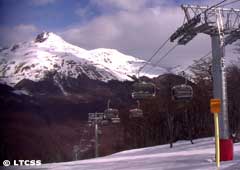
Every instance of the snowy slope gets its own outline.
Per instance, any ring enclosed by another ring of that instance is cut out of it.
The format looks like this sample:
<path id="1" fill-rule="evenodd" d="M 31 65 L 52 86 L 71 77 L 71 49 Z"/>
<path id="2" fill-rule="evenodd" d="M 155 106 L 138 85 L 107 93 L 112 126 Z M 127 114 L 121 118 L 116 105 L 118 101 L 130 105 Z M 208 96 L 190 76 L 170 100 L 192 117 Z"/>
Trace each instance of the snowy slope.
<path id="1" fill-rule="evenodd" d="M 171 150 L 168 145 L 165 145 L 125 151 L 108 156 L 95 159 L 93 159 L 61 163 L 44 164 L 38 167 L 12 167 L 8 169 L 19 169 L 50 170 L 212 170 L 216 169 L 215 162 L 212 161 L 214 157 L 214 138 L 205 138 L 196 140 L 195 140 L 193 145 L 188 141 L 178 141 Z M 235 157 L 233 161 L 221 162 L 221 170 L 240 170 L 240 143 L 234 145 Z"/>
<path id="2" fill-rule="evenodd" d="M 76 78 L 81 74 L 85 74 L 91 79 L 100 80 L 105 82 L 113 79 L 121 81 L 128 80 L 132 80 L 129 76 L 136 75 L 137 70 L 146 62 L 131 56 L 125 55 L 113 49 L 97 49 L 89 51 L 70 44 L 65 41 L 54 33 L 45 32 L 38 35 L 34 41 L 16 44 L 9 48 L 5 49 L 0 49 L 0 78 L 10 85 L 14 85 L 25 78 L 35 81 L 38 81 L 44 78 L 48 72 L 57 72 L 62 76 L 66 76 Z M 166 72 L 164 68 L 148 66 L 151 70 L 148 76 L 155 76 Z"/>

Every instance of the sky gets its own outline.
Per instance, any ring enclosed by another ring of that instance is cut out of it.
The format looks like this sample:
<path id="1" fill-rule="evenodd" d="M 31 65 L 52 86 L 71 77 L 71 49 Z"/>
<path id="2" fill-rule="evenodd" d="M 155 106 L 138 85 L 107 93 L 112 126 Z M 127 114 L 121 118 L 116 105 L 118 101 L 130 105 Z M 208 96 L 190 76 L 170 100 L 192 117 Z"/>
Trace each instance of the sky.
<path id="1" fill-rule="evenodd" d="M 162 43 L 183 24 L 184 18 L 184 13 L 180 7 L 181 4 L 206 5 L 212 5 L 221 1 L 219 0 L 127 0 L 0 0 L 0 46 L 9 46 L 15 43 L 34 39 L 36 35 L 44 31 L 54 32 L 70 43 L 85 49 L 89 50 L 97 48 L 114 48 L 125 54 L 147 60 Z M 171 68 L 179 65 L 185 68 L 195 60 L 203 56 L 211 50 L 211 41 L 209 35 L 200 34 L 185 46 L 177 46 L 174 51 L 161 61 L 158 65 L 164 67 Z M 155 63 L 175 44 L 169 42 L 151 62 Z M 237 56 L 233 53 L 234 44 L 226 49 L 226 58 L 228 62 Z M 240 1 L 225 7 L 240 8 Z M 235 0 L 227 0 L 228 3 Z"/>

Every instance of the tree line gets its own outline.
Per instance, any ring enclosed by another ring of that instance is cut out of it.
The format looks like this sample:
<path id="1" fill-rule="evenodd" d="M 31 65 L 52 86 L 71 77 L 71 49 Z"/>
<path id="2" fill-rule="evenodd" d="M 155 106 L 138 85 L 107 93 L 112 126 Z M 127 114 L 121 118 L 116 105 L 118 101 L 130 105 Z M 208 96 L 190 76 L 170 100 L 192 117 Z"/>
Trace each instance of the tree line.
<path id="1" fill-rule="evenodd" d="M 171 95 L 171 90 L 174 85 L 183 84 L 185 80 L 183 77 L 171 74 L 166 74 L 150 80 L 145 77 L 145 81 L 152 81 L 156 86 L 158 90 L 157 96 L 153 99 L 141 101 L 141 108 L 144 113 L 144 117 L 132 120 L 127 117 L 129 113 L 125 110 L 122 114 L 123 119 L 122 124 L 124 130 L 123 141 L 124 148 L 126 149 L 150 146 L 169 143 L 171 148 L 174 146 L 174 142 L 178 140 L 189 140 L 189 142 L 193 144 L 195 138 L 214 136 L 214 129 L 213 116 L 210 112 L 210 99 L 213 98 L 212 75 L 211 68 L 212 70 L 211 58 L 206 58 L 204 59 L 196 60 L 190 68 L 188 84 L 192 86 L 194 91 L 193 100 L 186 102 L 173 101 Z M 240 59 L 238 59 L 226 67 L 228 102 L 228 108 L 230 131 L 231 135 L 236 143 L 239 140 L 240 134 L 240 109 L 239 105 L 240 99 Z"/>

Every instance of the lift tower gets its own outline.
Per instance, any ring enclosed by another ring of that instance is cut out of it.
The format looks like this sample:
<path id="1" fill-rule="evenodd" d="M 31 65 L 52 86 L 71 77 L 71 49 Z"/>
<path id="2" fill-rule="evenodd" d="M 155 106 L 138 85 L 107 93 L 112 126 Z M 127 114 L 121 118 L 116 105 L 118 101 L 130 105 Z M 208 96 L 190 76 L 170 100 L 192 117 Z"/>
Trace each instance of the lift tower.
<path id="1" fill-rule="evenodd" d="M 212 58 L 213 88 L 213 97 L 221 99 L 221 112 L 219 116 L 220 130 L 220 156 L 222 161 L 229 160 L 233 160 L 233 144 L 229 134 L 228 111 L 228 107 L 226 83 L 226 77 L 224 61 L 225 46 L 232 43 L 240 38 L 240 10 L 238 9 L 228 8 L 210 7 L 186 5 L 181 5 L 182 8 L 185 14 L 186 22 L 173 33 L 170 38 L 171 43 L 177 39 L 178 45 L 185 45 L 193 39 L 197 34 L 202 33 L 210 35 L 211 39 L 212 51 Z"/>

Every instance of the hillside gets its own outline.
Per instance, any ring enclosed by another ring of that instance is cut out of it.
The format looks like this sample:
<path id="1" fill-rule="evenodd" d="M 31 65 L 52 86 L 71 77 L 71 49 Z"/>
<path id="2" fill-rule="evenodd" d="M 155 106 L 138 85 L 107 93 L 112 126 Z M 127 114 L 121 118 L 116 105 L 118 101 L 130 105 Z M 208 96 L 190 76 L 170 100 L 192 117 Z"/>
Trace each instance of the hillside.
<path id="1" fill-rule="evenodd" d="M 175 142 L 179 140 L 189 140 L 212 136 L 214 132 L 212 114 L 209 113 L 209 101 L 212 95 L 210 79 L 200 79 L 199 83 L 187 82 L 193 89 L 193 99 L 189 102 L 185 103 L 172 100 L 172 94 L 171 89 L 176 85 L 182 84 L 186 81 L 183 77 L 173 74 L 163 74 L 165 70 L 161 68 L 151 68 L 151 72 L 159 70 L 159 76 L 152 78 L 145 76 L 139 78 L 145 81 L 154 83 L 156 87 L 156 97 L 140 101 L 140 107 L 143 111 L 143 118 L 131 119 L 131 110 L 137 108 L 137 101 L 131 98 L 133 80 L 136 70 L 146 62 L 123 54 L 115 50 L 105 49 L 99 49 L 88 51 L 72 45 L 66 42 L 60 37 L 52 33 L 41 33 L 34 41 L 16 44 L 11 47 L 0 50 L 0 81 L 0 105 L 1 109 L 0 118 L 0 127 L 2 131 L 0 135 L 0 160 L 31 159 L 40 159 L 44 163 L 71 161 L 75 159 L 73 155 L 73 149 L 77 144 L 81 149 L 81 159 L 86 159 L 94 157 L 94 129 L 87 125 L 88 113 L 103 112 L 107 107 L 107 100 L 111 100 L 110 108 L 119 109 L 120 125 L 112 124 L 100 126 L 101 135 L 99 140 L 100 146 L 98 155 L 103 156 L 125 150 Z M 240 82 L 236 78 L 238 66 L 232 74 L 228 74 L 229 87 L 229 117 L 231 133 L 239 134 L 239 113 L 237 90 Z M 146 67 L 145 73 L 151 66 Z"/>
<path id="2" fill-rule="evenodd" d="M 121 124 L 117 125 L 100 126 L 102 133 L 100 140 L 101 145 L 100 150 L 100 155 L 108 155 L 123 150 L 140 147 L 168 143 L 169 139 L 168 128 L 165 123 L 167 118 L 163 107 L 159 107 L 160 111 L 156 106 L 163 100 L 159 99 L 163 97 L 167 100 L 169 100 L 168 88 L 172 85 L 184 82 L 184 78 L 171 74 L 161 76 L 153 80 L 145 78 L 146 81 L 154 81 L 157 86 L 161 88 L 156 99 L 140 103 L 144 113 L 144 119 L 134 120 L 129 120 L 129 110 L 136 107 L 136 101 L 131 98 L 132 82 L 109 81 L 105 82 L 90 79 L 86 77 L 80 77 L 76 80 L 70 79 L 65 80 L 68 84 L 63 83 L 63 85 L 68 92 L 67 96 L 62 94 L 60 89 L 53 82 L 51 76 L 44 80 L 36 82 L 29 80 L 24 80 L 19 83 L 13 88 L 6 85 L 0 85 L 1 92 L 0 101 L 1 112 L 0 117 L 0 126 L 3 131 L 0 135 L 1 140 L 0 144 L 3 149 L 1 152 L 1 159 L 33 159 L 31 158 L 41 159 L 44 163 L 57 161 L 58 162 L 73 160 L 72 151 L 74 145 L 78 145 L 82 139 L 86 142 L 83 146 L 81 143 L 81 148 L 88 146 L 89 149 L 83 152 L 81 158 L 86 159 L 94 156 L 92 139 L 94 139 L 93 128 L 88 127 L 87 123 L 88 113 L 95 112 L 102 112 L 106 109 L 108 99 L 111 99 L 111 107 L 119 109 L 121 121 Z M 179 108 L 174 121 L 178 123 L 177 129 L 181 130 L 183 133 L 177 134 L 176 139 L 184 139 L 188 138 L 186 127 L 179 125 L 185 122 L 182 116 L 181 108 Z M 199 129 L 195 130 L 194 138 L 204 135 L 205 136 L 211 134 L 211 131 L 206 131 L 207 126 L 199 124 Z M 163 102 L 163 106 L 171 105 Z M 172 104 L 171 108 L 176 107 Z M 196 121 L 201 119 L 197 117 Z M 140 130 L 135 131 L 136 128 Z"/>
<path id="3" fill-rule="evenodd" d="M 44 164 L 40 166 L 30 167 L 22 167 L 8 168 L 6 169 L 21 170 L 28 170 L 26 169 L 41 170 L 43 169 L 48 170 L 62 169 L 69 170 L 134 170 L 211 170 L 216 169 L 216 164 L 214 161 L 214 138 L 204 138 L 195 140 L 195 144 L 192 144 L 188 141 L 179 141 L 176 143 L 174 143 L 174 147 L 170 150 L 169 145 L 163 145 L 120 152 L 112 155 L 94 159 L 61 163 Z M 221 170 L 240 170 L 240 143 L 236 143 L 234 147 L 235 157 L 233 161 L 221 162 Z"/>

